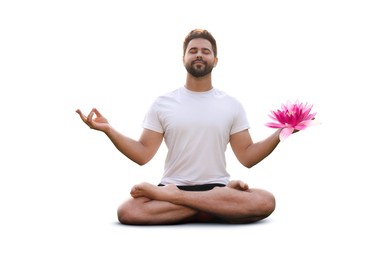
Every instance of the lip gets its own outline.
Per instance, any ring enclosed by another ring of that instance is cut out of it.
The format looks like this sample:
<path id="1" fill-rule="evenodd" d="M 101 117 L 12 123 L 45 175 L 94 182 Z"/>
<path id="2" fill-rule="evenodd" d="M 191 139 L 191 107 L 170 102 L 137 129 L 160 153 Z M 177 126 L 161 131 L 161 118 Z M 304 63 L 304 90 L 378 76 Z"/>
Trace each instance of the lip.
<path id="1" fill-rule="evenodd" d="M 206 62 L 201 60 L 197 60 L 192 63 L 194 64 L 206 64 Z"/>

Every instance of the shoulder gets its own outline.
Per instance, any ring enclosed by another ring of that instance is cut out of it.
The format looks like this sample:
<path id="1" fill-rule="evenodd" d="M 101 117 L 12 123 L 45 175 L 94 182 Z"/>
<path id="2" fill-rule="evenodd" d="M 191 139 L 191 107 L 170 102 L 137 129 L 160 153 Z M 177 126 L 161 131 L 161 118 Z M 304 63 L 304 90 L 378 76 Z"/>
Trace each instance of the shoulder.
<path id="1" fill-rule="evenodd" d="M 241 105 L 241 103 L 237 98 L 222 90 L 216 88 L 214 89 L 215 97 L 219 98 L 224 99 L 228 102 L 235 103 L 233 104 Z"/>
<path id="2" fill-rule="evenodd" d="M 172 91 L 170 91 L 160 95 L 156 98 L 154 103 L 162 103 L 169 102 L 171 100 L 175 100 L 179 98 L 180 94 L 180 88 Z"/>

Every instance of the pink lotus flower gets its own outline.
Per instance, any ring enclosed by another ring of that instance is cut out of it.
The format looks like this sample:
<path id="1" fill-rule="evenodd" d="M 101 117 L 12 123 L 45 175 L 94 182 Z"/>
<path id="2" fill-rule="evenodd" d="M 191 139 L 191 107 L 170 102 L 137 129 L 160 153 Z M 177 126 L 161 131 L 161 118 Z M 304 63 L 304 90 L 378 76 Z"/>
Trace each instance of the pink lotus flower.
<path id="1" fill-rule="evenodd" d="M 281 141 L 285 140 L 288 137 L 296 130 L 303 130 L 309 126 L 316 124 L 312 121 L 317 113 L 310 113 L 311 109 L 313 105 L 304 104 L 298 101 L 294 103 L 287 101 L 287 103 L 282 105 L 280 110 L 272 111 L 269 117 L 278 122 L 272 122 L 266 123 L 266 126 L 273 128 L 283 128 L 280 133 L 279 137 Z"/>

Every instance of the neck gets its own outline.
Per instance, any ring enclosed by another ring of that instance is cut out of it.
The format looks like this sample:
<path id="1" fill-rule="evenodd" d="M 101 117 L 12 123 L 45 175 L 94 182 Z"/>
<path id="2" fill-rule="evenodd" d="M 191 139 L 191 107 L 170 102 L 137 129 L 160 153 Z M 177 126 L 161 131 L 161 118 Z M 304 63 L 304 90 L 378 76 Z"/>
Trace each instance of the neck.
<path id="1" fill-rule="evenodd" d="M 211 73 L 203 77 L 201 77 L 197 78 L 192 76 L 191 74 L 187 73 L 187 77 L 185 87 L 190 90 L 192 91 L 199 92 L 203 92 L 208 91 L 212 89 Z"/>

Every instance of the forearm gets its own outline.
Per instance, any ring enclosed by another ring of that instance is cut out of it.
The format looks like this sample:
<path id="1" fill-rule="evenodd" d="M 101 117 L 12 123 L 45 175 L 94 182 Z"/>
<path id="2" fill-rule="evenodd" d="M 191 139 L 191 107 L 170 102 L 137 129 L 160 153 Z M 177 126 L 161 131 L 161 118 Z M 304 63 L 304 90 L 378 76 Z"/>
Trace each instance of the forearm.
<path id="1" fill-rule="evenodd" d="M 278 145 L 280 141 L 279 137 L 280 129 L 279 129 L 265 139 L 261 141 L 254 143 L 247 147 L 246 152 L 246 161 L 244 165 L 249 168 L 253 167 L 264 159 L 271 154 Z"/>
<path id="2" fill-rule="evenodd" d="M 133 139 L 130 138 L 122 134 L 113 128 L 111 127 L 106 131 L 104 132 L 118 150 L 127 157 L 134 162 L 140 165 L 142 165 L 146 163 L 150 160 L 147 155 L 146 149 L 142 143 Z"/>

